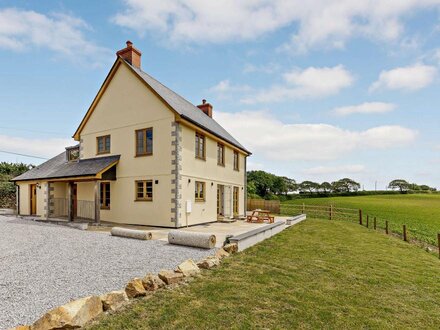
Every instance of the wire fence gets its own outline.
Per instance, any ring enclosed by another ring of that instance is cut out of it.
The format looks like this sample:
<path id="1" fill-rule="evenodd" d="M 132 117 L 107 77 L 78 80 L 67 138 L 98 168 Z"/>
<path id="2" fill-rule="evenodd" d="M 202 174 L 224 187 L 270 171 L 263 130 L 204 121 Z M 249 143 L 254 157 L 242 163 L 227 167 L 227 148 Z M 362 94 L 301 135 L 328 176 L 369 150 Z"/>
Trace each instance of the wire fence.
<path id="1" fill-rule="evenodd" d="M 393 223 L 386 219 L 377 216 L 373 216 L 369 214 L 365 214 L 361 209 L 357 209 L 338 207 L 331 205 L 287 204 L 281 204 L 280 211 L 281 214 L 289 215 L 298 214 L 306 214 L 312 218 L 316 218 L 334 220 L 341 220 L 359 223 L 361 225 L 374 230 L 381 230 L 386 233 L 384 234 L 397 236 L 403 239 L 404 241 L 413 243 L 423 247 L 433 253 L 437 248 L 440 259 L 440 233 L 438 233 L 436 239 L 437 247 L 433 246 L 433 245 L 410 236 L 410 230 L 405 224 L 399 225 Z"/>

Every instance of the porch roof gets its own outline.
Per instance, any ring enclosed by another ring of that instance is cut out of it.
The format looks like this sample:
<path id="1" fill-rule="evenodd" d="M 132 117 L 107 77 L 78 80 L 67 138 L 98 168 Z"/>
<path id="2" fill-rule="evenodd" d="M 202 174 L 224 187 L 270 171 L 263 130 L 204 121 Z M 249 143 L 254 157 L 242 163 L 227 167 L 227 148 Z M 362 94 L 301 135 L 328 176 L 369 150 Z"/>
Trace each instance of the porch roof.
<path id="1" fill-rule="evenodd" d="M 77 161 L 67 161 L 65 151 L 57 156 L 34 168 L 12 179 L 11 181 L 19 181 L 59 179 L 78 177 L 93 177 L 97 179 L 101 178 L 102 173 L 114 166 L 120 160 L 120 155 L 81 159 Z"/>

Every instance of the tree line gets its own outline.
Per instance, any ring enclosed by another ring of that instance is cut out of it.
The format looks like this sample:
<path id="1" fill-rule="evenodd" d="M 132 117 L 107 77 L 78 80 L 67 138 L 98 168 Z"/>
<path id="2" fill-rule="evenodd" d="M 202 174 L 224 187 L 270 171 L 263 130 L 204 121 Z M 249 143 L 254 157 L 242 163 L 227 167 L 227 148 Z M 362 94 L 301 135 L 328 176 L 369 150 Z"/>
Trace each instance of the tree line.
<path id="1" fill-rule="evenodd" d="M 349 178 L 345 178 L 332 182 L 324 182 L 320 183 L 309 181 L 305 181 L 298 183 L 293 179 L 283 176 L 279 176 L 260 170 L 255 171 L 247 171 L 247 190 L 250 197 L 268 198 L 268 199 L 280 196 L 288 196 L 295 192 L 302 194 L 315 194 L 346 193 L 355 192 L 360 189 L 360 184 L 357 182 Z"/>
<path id="2" fill-rule="evenodd" d="M 27 164 L 21 163 L 16 163 L 0 162 L 0 208 L 9 208 L 15 206 L 15 187 L 13 182 L 10 182 L 11 179 L 25 172 L 34 167 L 34 165 Z"/>
<path id="3" fill-rule="evenodd" d="M 415 183 L 410 183 L 407 181 L 403 179 L 395 179 L 389 183 L 388 188 L 393 190 L 397 190 L 402 193 L 409 192 L 435 192 L 438 190 L 435 188 L 431 187 L 427 185 L 419 185 Z"/>
<path id="4" fill-rule="evenodd" d="M 367 194 L 384 193 L 384 191 L 377 192 L 373 191 L 369 192 L 359 192 L 361 184 L 350 178 L 344 178 L 331 182 L 316 182 L 310 181 L 296 182 L 294 179 L 283 176 L 279 176 L 261 170 L 247 171 L 247 193 L 250 198 L 279 199 L 283 199 L 292 198 L 292 196 L 318 196 L 341 195 L 348 195 L 360 193 Z M 428 192 L 433 192 L 437 189 L 424 185 L 418 185 L 414 183 L 409 183 L 404 180 L 398 179 L 390 182 L 388 187 L 391 191 L 386 192 L 389 193 Z"/>

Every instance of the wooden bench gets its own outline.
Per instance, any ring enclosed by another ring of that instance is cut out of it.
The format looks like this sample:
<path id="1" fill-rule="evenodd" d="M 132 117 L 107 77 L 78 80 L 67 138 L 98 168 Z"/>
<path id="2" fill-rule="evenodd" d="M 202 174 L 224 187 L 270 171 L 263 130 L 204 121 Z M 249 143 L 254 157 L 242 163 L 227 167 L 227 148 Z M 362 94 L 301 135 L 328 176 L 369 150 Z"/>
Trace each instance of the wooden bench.
<path id="1" fill-rule="evenodd" d="M 272 216 L 270 216 L 270 211 L 257 209 L 257 210 L 252 211 L 252 214 L 247 216 L 246 221 L 249 222 L 264 223 L 262 222 L 267 221 L 270 223 L 274 223 L 274 217 Z"/>

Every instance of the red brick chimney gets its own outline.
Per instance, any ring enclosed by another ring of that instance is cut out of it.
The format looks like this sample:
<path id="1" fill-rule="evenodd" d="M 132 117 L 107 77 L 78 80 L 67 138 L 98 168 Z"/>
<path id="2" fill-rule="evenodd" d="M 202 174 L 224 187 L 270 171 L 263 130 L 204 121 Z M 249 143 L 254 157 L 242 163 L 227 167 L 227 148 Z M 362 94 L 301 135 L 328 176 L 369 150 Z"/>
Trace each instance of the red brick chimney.
<path id="1" fill-rule="evenodd" d="M 121 57 L 128 62 L 134 66 L 140 69 L 141 67 L 141 57 L 142 53 L 137 49 L 134 46 L 133 48 L 133 44 L 130 40 L 126 42 L 127 47 L 118 51 L 116 55 Z"/>
<path id="2" fill-rule="evenodd" d="M 204 99 L 203 98 L 202 103 L 203 104 L 196 106 L 200 109 L 207 115 L 212 118 L 212 113 L 213 107 L 210 103 L 206 103 L 206 100 Z"/>

